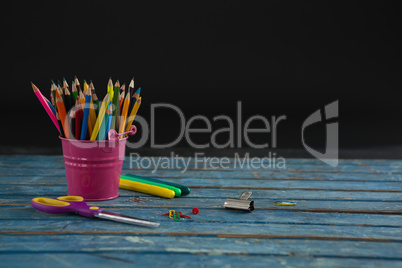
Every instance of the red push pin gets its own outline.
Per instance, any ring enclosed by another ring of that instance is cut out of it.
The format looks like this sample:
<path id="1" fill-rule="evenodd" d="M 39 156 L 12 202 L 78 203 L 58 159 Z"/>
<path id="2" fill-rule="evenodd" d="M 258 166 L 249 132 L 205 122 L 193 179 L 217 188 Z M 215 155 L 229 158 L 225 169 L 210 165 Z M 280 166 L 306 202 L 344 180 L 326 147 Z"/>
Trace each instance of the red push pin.
<path id="1" fill-rule="evenodd" d="M 192 210 L 192 213 L 196 215 L 197 214 L 199 213 L 199 209 L 196 207 L 195 206 Z"/>

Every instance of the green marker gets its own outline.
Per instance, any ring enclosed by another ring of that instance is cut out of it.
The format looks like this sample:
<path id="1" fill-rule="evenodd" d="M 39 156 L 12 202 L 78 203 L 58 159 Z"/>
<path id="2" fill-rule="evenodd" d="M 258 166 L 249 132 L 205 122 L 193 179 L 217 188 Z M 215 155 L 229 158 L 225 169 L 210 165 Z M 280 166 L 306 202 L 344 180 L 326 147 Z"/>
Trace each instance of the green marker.
<path id="1" fill-rule="evenodd" d="M 190 188 L 182 185 L 170 182 L 163 181 L 151 178 L 141 176 L 137 175 L 127 174 L 123 176 L 127 176 L 132 178 L 136 178 L 148 181 L 148 183 L 151 182 L 159 183 L 175 187 L 180 189 L 181 191 L 181 195 L 184 196 L 189 194 L 190 192 Z"/>
<path id="2" fill-rule="evenodd" d="M 153 182 L 145 179 L 134 177 L 133 177 L 126 175 L 121 175 L 121 179 L 125 179 L 128 180 L 142 183 L 156 186 L 168 189 L 174 191 L 175 195 L 175 197 L 180 197 L 181 195 L 181 189 L 163 183 Z"/>

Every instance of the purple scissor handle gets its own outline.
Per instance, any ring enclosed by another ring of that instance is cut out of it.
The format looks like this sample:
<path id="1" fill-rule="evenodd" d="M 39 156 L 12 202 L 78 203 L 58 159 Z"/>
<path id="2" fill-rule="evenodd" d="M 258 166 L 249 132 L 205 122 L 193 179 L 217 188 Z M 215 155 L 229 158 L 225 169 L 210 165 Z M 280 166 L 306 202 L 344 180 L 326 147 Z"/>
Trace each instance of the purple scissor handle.
<path id="1" fill-rule="evenodd" d="M 87 205 L 83 197 L 79 196 L 63 196 L 56 199 L 41 197 L 32 199 L 31 203 L 32 207 L 38 210 L 43 212 L 55 214 L 70 213 L 76 213 L 82 216 L 92 218 L 96 217 L 131 224 L 144 226 L 149 227 L 158 227 L 160 223 L 145 220 L 137 218 L 127 216 L 116 213 L 104 211 L 98 207 L 92 206 Z"/>
<path id="2" fill-rule="evenodd" d="M 55 214 L 70 213 L 76 213 L 82 216 L 91 218 L 95 217 L 95 212 L 98 213 L 103 211 L 98 207 L 92 206 L 88 206 L 83 198 L 79 196 L 63 196 L 56 199 L 41 197 L 32 199 L 31 204 L 34 208 L 43 212 Z"/>

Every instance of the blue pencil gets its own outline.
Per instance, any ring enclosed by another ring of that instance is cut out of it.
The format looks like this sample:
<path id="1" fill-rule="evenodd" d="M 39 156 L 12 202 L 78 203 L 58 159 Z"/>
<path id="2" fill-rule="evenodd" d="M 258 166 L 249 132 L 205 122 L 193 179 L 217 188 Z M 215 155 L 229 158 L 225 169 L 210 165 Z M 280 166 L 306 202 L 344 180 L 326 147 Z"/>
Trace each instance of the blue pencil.
<path id="1" fill-rule="evenodd" d="M 87 139 L 86 138 L 88 125 L 89 109 L 90 109 L 91 93 L 89 89 L 86 92 L 85 102 L 83 118 L 81 130 L 81 135 L 80 139 L 83 140 Z"/>
<path id="2" fill-rule="evenodd" d="M 108 120 L 106 126 L 106 132 L 105 130 L 106 139 L 108 139 L 108 133 L 111 127 L 112 119 L 112 108 L 110 104 L 106 113 L 108 116 Z"/>
<path id="3" fill-rule="evenodd" d="M 105 133 L 107 122 L 109 117 L 109 113 L 108 115 L 107 111 L 110 105 L 110 102 L 107 106 L 104 118 L 103 119 L 98 133 L 97 140 L 105 140 L 108 138 L 105 138 Z"/>
<path id="4" fill-rule="evenodd" d="M 44 96 L 44 98 L 48 104 L 50 108 L 54 114 L 55 115 L 56 115 L 56 111 L 54 107 L 50 101 L 46 98 Z"/>

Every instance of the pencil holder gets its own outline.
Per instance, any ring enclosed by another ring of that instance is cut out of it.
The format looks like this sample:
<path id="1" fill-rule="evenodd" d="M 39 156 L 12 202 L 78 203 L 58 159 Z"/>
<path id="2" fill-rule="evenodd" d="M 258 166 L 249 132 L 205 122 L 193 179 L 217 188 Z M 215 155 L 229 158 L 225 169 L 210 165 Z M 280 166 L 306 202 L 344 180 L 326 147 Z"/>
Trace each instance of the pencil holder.
<path id="1" fill-rule="evenodd" d="M 125 149 L 127 138 L 126 134 L 132 135 L 136 133 L 136 127 L 132 125 L 130 131 L 118 134 L 113 129 L 108 132 L 108 140 L 99 140 L 93 141 L 68 139 L 60 137 L 62 144 L 68 191 L 68 195 L 78 196 L 82 196 L 85 200 L 92 201 L 109 200 L 118 197 L 119 182 L 125 153 Z M 119 139 L 122 134 L 123 136 Z"/>

